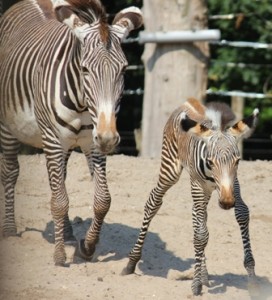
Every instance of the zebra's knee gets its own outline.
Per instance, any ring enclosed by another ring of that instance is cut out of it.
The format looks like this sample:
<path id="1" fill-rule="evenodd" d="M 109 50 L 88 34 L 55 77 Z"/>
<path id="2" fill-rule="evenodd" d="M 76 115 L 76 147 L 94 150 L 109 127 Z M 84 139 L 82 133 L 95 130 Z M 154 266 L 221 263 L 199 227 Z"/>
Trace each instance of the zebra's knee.
<path id="1" fill-rule="evenodd" d="M 95 216 L 99 218 L 100 219 L 104 219 L 104 218 L 108 212 L 110 208 L 111 202 L 111 198 L 109 195 L 103 199 L 101 199 L 95 198 L 94 205 L 94 212 Z"/>
<path id="2" fill-rule="evenodd" d="M 3 160 L 1 167 L 2 171 L 1 172 L 1 179 L 2 183 L 4 186 L 8 184 L 13 184 L 15 185 L 19 175 L 19 164 L 17 159 L 6 161 L 8 160 L 4 159 Z"/>

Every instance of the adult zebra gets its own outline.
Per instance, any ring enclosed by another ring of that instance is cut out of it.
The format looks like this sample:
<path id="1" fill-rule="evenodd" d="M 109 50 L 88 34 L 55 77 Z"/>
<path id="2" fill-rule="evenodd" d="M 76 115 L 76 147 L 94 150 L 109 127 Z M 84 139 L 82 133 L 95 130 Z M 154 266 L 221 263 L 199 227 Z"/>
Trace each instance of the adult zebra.
<path id="1" fill-rule="evenodd" d="M 164 129 L 160 171 L 157 185 L 151 192 L 148 200 L 145 205 L 144 218 L 138 239 L 129 255 L 129 262 L 123 271 L 124 275 L 133 273 L 140 258 L 144 242 L 150 223 L 162 204 L 162 199 L 167 190 L 178 181 L 183 168 L 189 172 L 191 181 L 191 191 L 193 199 L 193 216 L 195 263 L 195 271 L 192 286 L 193 294 L 200 295 L 203 284 L 208 285 L 208 274 L 205 262 L 205 248 L 208 242 L 209 235 L 207 227 L 207 206 L 213 191 L 217 190 L 219 197 L 219 205 L 224 209 L 231 209 L 234 205 L 236 219 L 240 227 L 244 249 L 244 265 L 250 278 L 254 278 L 254 268 L 255 264 L 250 245 L 249 230 L 249 211 L 247 206 L 241 199 L 239 183 L 237 177 L 237 171 L 240 155 L 237 145 L 238 138 L 249 136 L 253 131 L 257 123 L 258 109 L 254 110 L 253 115 L 238 122 L 233 127 L 228 127 L 234 119 L 234 114 L 226 104 L 220 103 L 210 103 L 207 108 L 194 99 L 190 99 L 184 104 L 175 110 L 170 117 Z"/>
<path id="2" fill-rule="evenodd" d="M 84 240 L 80 242 L 78 253 L 86 259 L 91 259 L 104 218 L 109 209 L 111 200 L 106 179 L 106 154 L 112 152 L 120 140 L 116 127 L 116 118 L 123 89 L 123 75 L 127 62 L 121 47 L 121 42 L 130 31 L 142 26 L 142 13 L 137 7 L 126 8 L 116 15 L 112 25 L 108 24 L 104 8 L 99 0 L 24 0 L 15 5 L 4 14 L 0 21 L 0 105 L 1 141 L 3 153 L 1 177 L 5 193 L 5 218 L 3 228 L 4 236 L 16 235 L 16 229 L 14 213 L 14 188 L 19 172 L 17 156 L 20 142 L 43 148 L 46 158 L 49 180 L 52 193 L 51 210 L 55 226 L 55 243 L 54 260 L 56 265 L 64 266 L 66 258 L 64 240 L 73 237 L 68 215 L 68 197 L 65 186 L 66 166 L 73 147 L 80 146 L 87 159 L 88 165 L 94 177 L 95 186 L 94 205 L 94 218 Z"/>

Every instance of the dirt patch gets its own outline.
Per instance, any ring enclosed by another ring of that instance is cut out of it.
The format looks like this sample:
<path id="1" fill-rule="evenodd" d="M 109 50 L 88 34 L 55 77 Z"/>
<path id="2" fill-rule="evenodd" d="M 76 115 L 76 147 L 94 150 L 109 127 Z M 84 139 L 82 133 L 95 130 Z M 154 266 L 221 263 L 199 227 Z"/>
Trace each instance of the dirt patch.
<path id="1" fill-rule="evenodd" d="M 179 182 L 166 194 L 163 205 L 151 224 L 144 248 L 142 259 L 137 266 L 136 274 L 125 276 L 120 275 L 128 260 L 127 256 L 136 239 L 142 222 L 144 205 L 157 179 L 160 161 L 156 159 L 148 159 L 118 155 L 109 157 L 107 166 L 108 182 L 112 198 L 112 204 L 105 221 L 93 261 L 89 263 L 72 264 L 74 248 L 67 245 L 68 268 L 55 267 L 53 263 L 54 239 L 54 230 L 50 210 L 50 193 L 44 155 L 20 156 L 20 174 L 16 189 L 16 221 L 21 237 L 0 238 L 0 256 L 1 286 L 0 299 L 10 300 L 55 299 L 61 300 L 72 299 L 127 299 L 192 299 L 191 284 L 194 263 L 193 238 L 191 215 L 192 202 L 188 175 L 184 172 Z M 204 287 L 202 295 L 198 299 L 235 299 L 239 300 L 254 299 L 272 299 L 272 257 L 271 253 L 272 237 L 272 161 L 258 161 L 250 162 L 242 161 L 239 168 L 239 176 L 243 198 L 250 208 L 251 214 L 250 230 L 253 253 L 256 261 L 257 285 L 252 284 L 248 287 L 246 272 L 243 266 L 243 251 L 239 228 L 235 220 L 234 211 L 225 211 L 219 208 L 215 193 L 208 207 L 208 225 L 210 237 L 206 252 L 208 269 L 210 276 L 210 288 Z M 93 186 L 84 156 L 74 152 L 68 164 L 67 187 L 70 199 L 70 217 L 73 222 L 73 227 L 77 238 L 83 238 L 92 218 Z M 0 195 L 1 205 L 0 216 L 3 221 L 3 188 L 0 184 Z"/>

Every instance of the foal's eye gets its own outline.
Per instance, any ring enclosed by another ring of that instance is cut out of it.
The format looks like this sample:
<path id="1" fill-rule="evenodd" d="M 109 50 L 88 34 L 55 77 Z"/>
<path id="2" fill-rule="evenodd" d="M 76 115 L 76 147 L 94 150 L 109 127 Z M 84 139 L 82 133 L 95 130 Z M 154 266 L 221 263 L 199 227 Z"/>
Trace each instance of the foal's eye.
<path id="1" fill-rule="evenodd" d="M 240 159 L 237 159 L 235 163 L 235 166 L 238 166 L 240 161 Z"/>

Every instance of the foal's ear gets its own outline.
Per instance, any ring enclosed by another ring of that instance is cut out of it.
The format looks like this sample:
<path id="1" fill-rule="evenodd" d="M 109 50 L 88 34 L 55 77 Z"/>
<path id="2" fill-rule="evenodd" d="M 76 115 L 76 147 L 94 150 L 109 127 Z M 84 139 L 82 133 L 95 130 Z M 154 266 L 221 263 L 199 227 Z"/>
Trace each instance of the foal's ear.
<path id="1" fill-rule="evenodd" d="M 232 135 L 237 138 L 246 138 L 250 136 L 254 131 L 257 125 L 259 112 L 259 109 L 255 108 L 253 112 L 249 117 L 245 118 L 238 122 L 227 130 Z"/>
<path id="2" fill-rule="evenodd" d="M 180 116 L 180 124 L 183 131 L 190 133 L 196 136 L 204 138 L 212 135 L 212 130 L 204 125 L 204 124 L 199 123 L 189 118 L 185 112 L 182 112 Z"/>
<path id="3" fill-rule="evenodd" d="M 141 10 L 138 8 L 133 6 L 122 10 L 116 15 L 113 21 L 113 28 L 115 28 L 117 33 L 121 40 L 123 40 L 130 32 L 131 31 L 140 27 L 143 25 L 143 19 Z"/>

